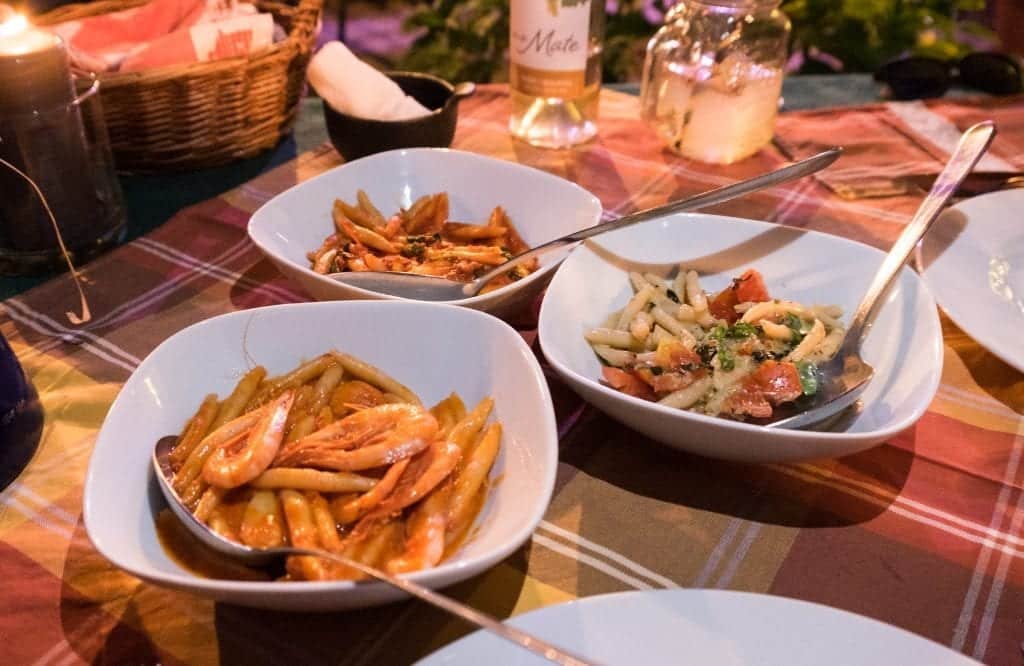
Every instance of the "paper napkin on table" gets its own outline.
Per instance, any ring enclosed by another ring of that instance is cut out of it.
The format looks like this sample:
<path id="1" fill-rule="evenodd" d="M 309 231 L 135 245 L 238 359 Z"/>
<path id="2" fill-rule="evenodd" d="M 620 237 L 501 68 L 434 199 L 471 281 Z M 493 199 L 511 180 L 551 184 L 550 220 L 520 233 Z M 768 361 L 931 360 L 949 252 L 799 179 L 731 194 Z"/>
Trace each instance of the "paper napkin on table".
<path id="1" fill-rule="evenodd" d="M 319 95 L 336 111 L 357 117 L 379 120 L 405 120 L 429 114 L 430 111 L 413 98 L 405 94 L 399 86 L 386 76 L 358 58 L 341 42 L 333 41 L 326 44 L 311 60 L 307 74 L 309 82 Z"/>
<path id="2" fill-rule="evenodd" d="M 221 0 L 152 0 L 138 7 L 61 23 L 48 28 L 64 39 L 77 66 L 92 71 L 127 71 L 162 65 L 187 63 L 248 54 L 269 46 L 273 41 L 273 21 L 269 14 L 261 15 L 253 4 L 244 2 L 225 2 Z"/>

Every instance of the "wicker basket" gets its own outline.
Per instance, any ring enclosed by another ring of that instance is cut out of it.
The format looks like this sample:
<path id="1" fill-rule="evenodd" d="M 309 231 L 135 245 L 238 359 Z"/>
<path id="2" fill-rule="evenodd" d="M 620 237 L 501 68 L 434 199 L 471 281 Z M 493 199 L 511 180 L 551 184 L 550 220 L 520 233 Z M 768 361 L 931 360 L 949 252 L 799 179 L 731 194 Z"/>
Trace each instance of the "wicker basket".
<path id="1" fill-rule="evenodd" d="M 288 34 L 286 39 L 261 52 L 248 57 L 163 67 L 139 72 L 101 74 L 101 99 L 118 170 L 147 173 L 203 168 L 249 157 L 274 146 L 293 124 L 304 86 L 306 68 L 315 43 L 317 22 L 324 0 L 295 0 L 295 4 L 256 0 L 256 7 L 271 13 Z M 101 0 L 93 3 L 66 5 L 35 19 L 38 24 L 45 25 L 126 9 L 144 4 L 147 0 Z"/>

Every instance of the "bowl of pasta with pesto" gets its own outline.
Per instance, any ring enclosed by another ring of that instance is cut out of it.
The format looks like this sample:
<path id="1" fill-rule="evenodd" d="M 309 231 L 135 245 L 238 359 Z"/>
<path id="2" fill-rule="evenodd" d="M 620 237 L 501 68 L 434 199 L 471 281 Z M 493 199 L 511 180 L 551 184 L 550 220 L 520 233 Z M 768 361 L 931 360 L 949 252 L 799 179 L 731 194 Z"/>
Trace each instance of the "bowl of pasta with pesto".
<path id="1" fill-rule="evenodd" d="M 326 611 L 377 605 L 403 597 L 403 593 L 322 558 L 293 556 L 260 567 L 246 566 L 213 552 L 194 539 L 164 503 L 149 461 L 156 441 L 175 438 L 167 458 L 172 488 L 195 518 L 225 538 L 253 548 L 294 546 L 329 550 L 436 589 L 473 576 L 503 560 L 529 538 L 546 509 L 553 489 L 557 459 L 557 434 L 549 391 L 538 361 L 515 330 L 494 317 L 468 309 L 429 303 L 380 301 L 289 304 L 221 315 L 184 329 L 157 347 L 130 377 L 106 417 L 91 458 L 84 491 L 84 521 L 91 541 L 110 562 L 147 582 L 234 604 L 292 611 Z"/>
<path id="2" fill-rule="evenodd" d="M 847 322 L 884 255 L 874 248 L 839 237 L 743 219 L 693 213 L 665 217 L 597 237 L 575 251 L 557 272 L 542 303 L 539 330 L 540 345 L 553 368 L 579 394 L 611 417 L 661 443 L 704 456 L 750 462 L 785 462 L 842 456 L 874 446 L 912 426 L 924 414 L 937 389 L 942 367 L 942 338 L 935 303 L 913 270 L 904 269 L 864 342 L 863 355 L 877 373 L 857 406 L 825 424 L 798 431 L 763 427 L 778 409 L 796 409 L 818 390 L 819 365 L 833 356 L 844 339 Z"/>

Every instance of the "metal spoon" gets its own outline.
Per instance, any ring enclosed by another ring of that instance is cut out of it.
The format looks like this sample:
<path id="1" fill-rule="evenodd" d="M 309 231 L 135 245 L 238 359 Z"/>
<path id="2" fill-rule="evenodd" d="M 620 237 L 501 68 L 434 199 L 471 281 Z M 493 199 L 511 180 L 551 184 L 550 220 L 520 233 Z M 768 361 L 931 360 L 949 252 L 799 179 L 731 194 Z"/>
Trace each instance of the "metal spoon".
<path id="1" fill-rule="evenodd" d="M 842 345 L 832 359 L 818 367 L 819 389 L 809 400 L 777 410 L 770 423 L 764 423 L 767 427 L 797 429 L 820 422 L 852 405 L 863 392 L 874 374 L 873 368 L 862 359 L 859 352 L 862 342 L 869 331 L 885 296 L 919 241 L 942 211 L 945 205 L 986 151 L 995 135 L 995 125 L 990 121 L 985 121 L 971 127 L 964 132 L 954 152 L 911 221 L 894 244 L 880 266 L 853 316 Z"/>
<path id="2" fill-rule="evenodd" d="M 411 299 L 431 301 L 451 301 L 475 296 L 494 278 L 505 273 L 515 266 L 548 251 L 617 229 L 674 213 L 694 210 L 718 204 L 816 172 L 832 164 L 841 154 L 841 148 L 831 148 L 814 156 L 765 174 L 725 186 L 682 200 L 638 212 L 566 235 L 533 248 L 488 271 L 479 277 L 467 283 L 452 281 L 444 278 L 397 272 L 344 272 L 327 274 L 333 280 L 372 291 Z"/>
<path id="3" fill-rule="evenodd" d="M 185 527 L 202 543 L 213 550 L 243 563 L 254 565 L 262 565 L 290 555 L 307 555 L 329 559 L 357 570 L 366 575 L 386 583 L 470 623 L 518 645 L 552 662 L 566 666 L 596 666 L 595 662 L 587 660 L 519 629 L 502 623 L 493 617 L 405 578 L 398 577 L 335 553 L 317 549 L 296 547 L 254 548 L 225 539 L 197 519 L 184 505 L 171 484 L 173 475 L 168 457 L 177 439 L 172 436 L 159 439 L 153 451 L 152 466 L 160 489 L 172 511 Z"/>

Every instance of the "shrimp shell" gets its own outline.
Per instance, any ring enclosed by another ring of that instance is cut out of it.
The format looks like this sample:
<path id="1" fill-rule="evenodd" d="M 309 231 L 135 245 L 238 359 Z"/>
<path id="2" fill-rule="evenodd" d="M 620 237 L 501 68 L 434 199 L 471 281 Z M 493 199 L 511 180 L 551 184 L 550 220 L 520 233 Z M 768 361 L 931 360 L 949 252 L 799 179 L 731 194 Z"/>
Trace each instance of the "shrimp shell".
<path id="1" fill-rule="evenodd" d="M 295 398 L 294 391 L 289 390 L 276 399 L 256 424 L 240 446 L 233 443 L 223 445 L 214 450 L 203 466 L 202 475 L 204 481 L 219 488 L 234 488 L 249 482 L 257 477 L 270 466 L 276 456 L 284 436 L 288 415 Z"/>

